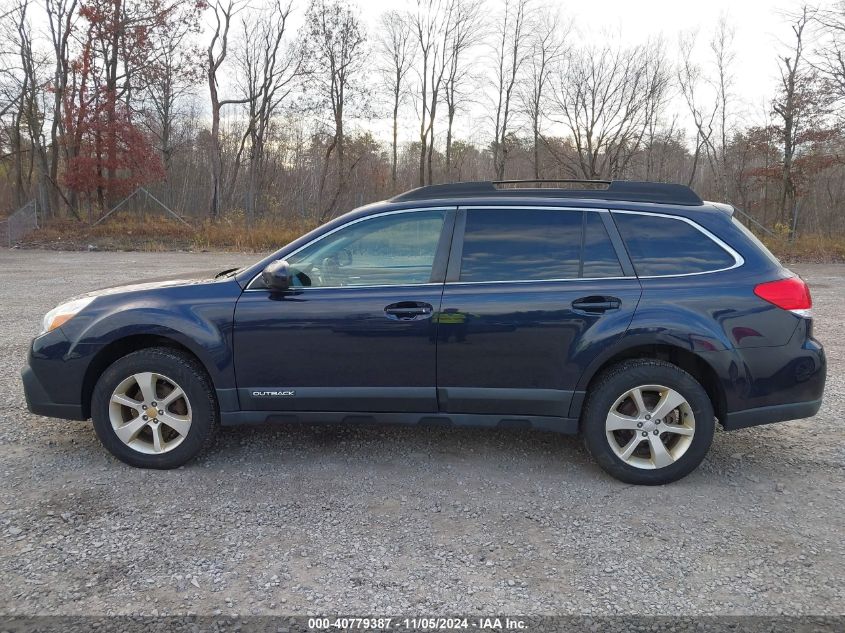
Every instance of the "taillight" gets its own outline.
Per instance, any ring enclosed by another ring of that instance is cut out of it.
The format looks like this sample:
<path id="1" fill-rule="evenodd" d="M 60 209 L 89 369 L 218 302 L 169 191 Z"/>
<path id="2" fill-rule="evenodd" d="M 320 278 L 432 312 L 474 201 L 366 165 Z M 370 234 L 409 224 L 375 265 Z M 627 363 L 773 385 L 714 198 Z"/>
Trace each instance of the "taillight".
<path id="1" fill-rule="evenodd" d="M 799 316 L 808 317 L 812 316 L 812 301 L 809 288 L 805 282 L 796 276 L 759 284 L 754 289 L 754 294 L 782 309 L 790 311 Z"/>

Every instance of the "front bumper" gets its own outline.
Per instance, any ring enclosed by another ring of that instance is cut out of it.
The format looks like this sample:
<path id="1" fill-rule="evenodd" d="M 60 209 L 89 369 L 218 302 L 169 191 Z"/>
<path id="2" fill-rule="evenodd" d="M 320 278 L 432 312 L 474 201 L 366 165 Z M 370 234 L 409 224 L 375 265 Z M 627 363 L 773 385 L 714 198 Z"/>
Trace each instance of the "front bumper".
<path id="1" fill-rule="evenodd" d="M 75 420 L 82 420 L 86 419 L 83 413 L 81 404 L 74 404 L 58 403 L 53 401 L 30 367 L 25 367 L 21 373 L 28 410 L 36 415 Z"/>

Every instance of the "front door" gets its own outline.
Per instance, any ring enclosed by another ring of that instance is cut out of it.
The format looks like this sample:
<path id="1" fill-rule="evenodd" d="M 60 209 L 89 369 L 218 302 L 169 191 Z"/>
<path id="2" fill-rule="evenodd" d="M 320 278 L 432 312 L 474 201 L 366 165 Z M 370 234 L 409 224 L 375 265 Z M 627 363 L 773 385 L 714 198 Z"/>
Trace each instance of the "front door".
<path id="1" fill-rule="evenodd" d="M 440 409 L 446 413 L 479 413 L 567 417 L 575 389 L 585 367 L 606 346 L 625 334 L 642 292 L 632 270 L 624 270 L 608 233 L 610 218 L 607 211 L 589 210 L 517 208 L 471 208 L 460 210 L 439 319 L 437 371 Z"/>
<path id="2" fill-rule="evenodd" d="M 246 290 L 236 306 L 234 340 L 235 363 L 241 410 L 308 411 L 437 412 L 435 316 L 440 307 L 445 268 L 455 211 L 442 209 L 393 211 L 356 220 L 321 237 L 286 257 L 294 274 L 295 287 L 283 293 L 260 288 Z"/>

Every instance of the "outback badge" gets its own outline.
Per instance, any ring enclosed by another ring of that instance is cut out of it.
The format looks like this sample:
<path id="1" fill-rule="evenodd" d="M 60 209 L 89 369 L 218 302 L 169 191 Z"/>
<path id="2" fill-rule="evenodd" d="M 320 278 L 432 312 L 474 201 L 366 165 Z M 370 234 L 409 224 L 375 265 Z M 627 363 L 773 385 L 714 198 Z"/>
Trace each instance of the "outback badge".
<path id="1" fill-rule="evenodd" d="M 296 395 L 295 390 L 256 390 L 252 392 L 252 397 L 292 397 Z"/>

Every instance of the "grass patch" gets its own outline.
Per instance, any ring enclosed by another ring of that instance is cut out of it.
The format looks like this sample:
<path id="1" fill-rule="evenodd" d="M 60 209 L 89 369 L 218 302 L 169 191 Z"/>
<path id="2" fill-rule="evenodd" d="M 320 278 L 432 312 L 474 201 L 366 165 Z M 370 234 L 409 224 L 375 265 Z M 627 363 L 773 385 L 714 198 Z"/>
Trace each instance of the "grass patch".
<path id="1" fill-rule="evenodd" d="M 159 216 L 140 217 L 136 214 L 114 215 L 102 223 L 94 226 L 68 219 L 52 220 L 44 226 L 29 233 L 21 242 L 21 246 L 29 248 L 42 248 L 58 250 L 88 250 L 92 248 L 100 250 L 141 251 L 155 252 L 181 250 L 210 250 L 248 252 L 265 252 L 275 250 L 291 241 L 311 228 L 303 224 L 266 219 L 261 220 L 248 229 L 241 218 L 230 218 L 216 222 L 205 222 L 195 227 L 190 227 L 176 220 Z"/>
<path id="2" fill-rule="evenodd" d="M 845 262 L 845 236 L 837 237 L 818 234 L 814 235 L 801 235 L 790 241 L 786 236 L 767 237 L 762 240 L 770 250 L 783 262 L 839 263 Z"/>

